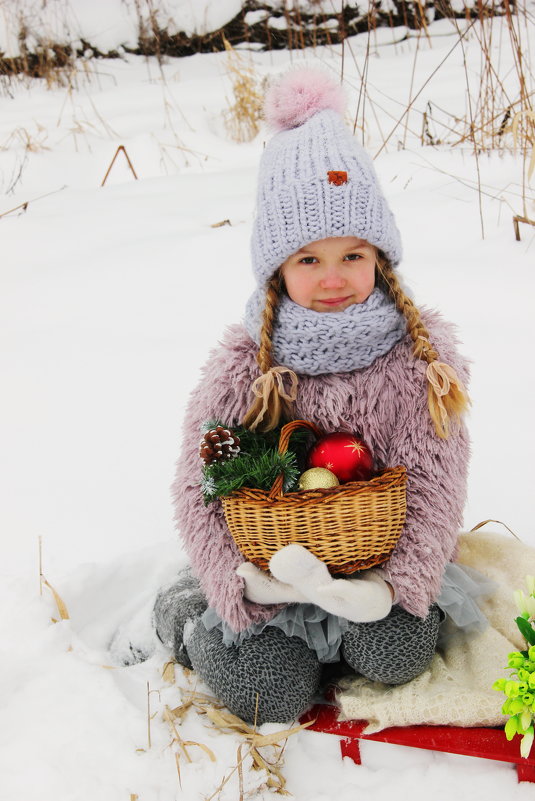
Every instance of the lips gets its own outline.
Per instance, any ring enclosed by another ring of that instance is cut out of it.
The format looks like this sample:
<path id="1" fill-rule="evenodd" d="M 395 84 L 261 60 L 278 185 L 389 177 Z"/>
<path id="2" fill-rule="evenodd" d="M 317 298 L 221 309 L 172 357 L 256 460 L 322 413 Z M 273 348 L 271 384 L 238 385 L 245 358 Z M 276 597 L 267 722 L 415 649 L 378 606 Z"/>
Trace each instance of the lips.
<path id="1" fill-rule="evenodd" d="M 320 302 L 324 304 L 331 305 L 338 305 L 344 302 L 350 298 L 352 296 L 347 296 L 343 297 L 328 299 L 323 299 L 318 302 Z"/>

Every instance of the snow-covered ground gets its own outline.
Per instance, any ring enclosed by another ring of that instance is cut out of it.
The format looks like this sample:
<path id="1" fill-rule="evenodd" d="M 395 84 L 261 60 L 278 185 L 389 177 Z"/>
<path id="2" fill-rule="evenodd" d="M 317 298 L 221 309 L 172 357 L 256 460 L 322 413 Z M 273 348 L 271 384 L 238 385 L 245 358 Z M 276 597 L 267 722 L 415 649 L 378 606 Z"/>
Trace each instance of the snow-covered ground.
<path id="1" fill-rule="evenodd" d="M 28 206 L 0 218 L 1 268 L 1 517 L 0 798 L 4 801 L 171 801 L 178 798 L 209 798 L 237 761 L 238 736 L 219 733 L 192 709 L 180 727 L 181 737 L 208 745 L 218 758 L 214 763 L 201 748 L 191 748 L 192 763 L 181 760 L 181 787 L 163 709 L 180 704 L 179 690 L 160 676 L 168 655 L 162 648 L 143 665 L 113 669 L 106 646 L 117 625 L 137 612 L 141 637 L 149 637 L 148 612 L 157 586 L 170 579 L 185 559 L 174 533 L 168 488 L 180 450 L 180 430 L 185 403 L 202 363 L 228 323 L 239 320 L 253 284 L 247 259 L 256 169 L 267 131 L 248 144 L 234 144 L 227 136 L 222 117 L 232 93 L 225 53 L 158 63 L 138 58 L 81 64 L 75 87 L 49 90 L 37 83 L 16 86 L 0 95 L 0 214 L 29 201 Z M 522 241 L 515 242 L 511 215 L 522 212 L 522 161 L 510 153 L 481 155 L 477 165 L 470 148 L 422 147 L 418 137 L 427 100 L 460 115 L 465 111 L 462 53 L 458 47 L 426 87 L 410 115 L 405 149 L 397 149 L 405 128 L 398 129 L 375 163 L 403 235 L 405 254 L 402 274 L 420 303 L 439 307 L 458 324 L 463 351 L 473 359 L 471 428 L 473 448 L 465 528 L 489 518 L 503 521 L 527 543 L 535 545 L 533 497 L 535 440 L 532 423 L 534 388 L 531 351 L 534 339 L 535 228 L 521 225 Z M 284 754 L 287 789 L 302 801 L 348 800 L 366 793 L 377 799 L 532 798 L 533 787 L 518 784 L 511 766 L 370 743 L 363 744 L 364 767 L 340 761 L 336 737 L 303 732 L 289 738 Z M 372 49 L 367 81 L 377 105 L 366 130 L 366 144 L 374 154 L 407 102 L 416 45 L 414 41 Z M 259 79 L 305 59 L 340 74 L 340 48 L 306 53 L 269 53 L 250 56 Z M 430 26 L 431 38 L 420 40 L 413 96 L 455 42 L 446 23 Z M 48 587 L 39 595 L 38 541 L 42 541 L 43 573 L 65 602 L 71 618 L 52 625 L 59 612 Z M 263 772 L 253 772 L 245 761 L 244 798 L 270 799 Z M 347 47 L 344 66 L 350 119 L 355 114 L 359 80 Z M 139 179 L 134 180 L 121 153 L 104 188 L 99 187 L 115 151 L 124 144 Z M 470 77 L 478 81 L 479 54 L 473 37 L 467 47 Z M 152 747 L 147 749 L 147 681 L 152 691 Z M 237 770 L 217 798 L 239 798 Z M 361 70 L 366 46 L 365 36 L 350 41 Z M 482 240 L 476 166 L 481 172 Z M 177 670 L 178 686 L 193 681 Z M 507 73 L 507 55 L 503 47 L 500 64 Z"/>

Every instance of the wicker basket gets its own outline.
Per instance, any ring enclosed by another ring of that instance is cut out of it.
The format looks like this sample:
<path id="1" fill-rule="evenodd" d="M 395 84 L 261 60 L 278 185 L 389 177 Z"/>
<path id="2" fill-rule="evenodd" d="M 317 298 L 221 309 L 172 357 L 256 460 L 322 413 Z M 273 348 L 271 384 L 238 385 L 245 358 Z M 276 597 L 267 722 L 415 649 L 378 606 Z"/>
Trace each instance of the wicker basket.
<path id="1" fill-rule="evenodd" d="M 301 491 L 282 494 L 283 477 L 281 473 L 269 492 L 245 487 L 229 496 L 221 498 L 228 528 L 240 551 L 249 560 L 262 569 L 268 569 L 270 557 L 287 544 L 297 543 L 306 547 L 325 563 L 333 573 L 347 574 L 382 563 L 387 559 L 399 538 L 405 521 L 406 505 L 406 470 L 402 465 L 383 471 L 369 481 L 350 482 L 336 487 Z M 282 427 L 278 449 L 281 454 L 287 451 L 291 433 L 297 428 L 306 427 L 319 438 L 322 434 L 314 424 L 301 420 L 295 420 Z"/>

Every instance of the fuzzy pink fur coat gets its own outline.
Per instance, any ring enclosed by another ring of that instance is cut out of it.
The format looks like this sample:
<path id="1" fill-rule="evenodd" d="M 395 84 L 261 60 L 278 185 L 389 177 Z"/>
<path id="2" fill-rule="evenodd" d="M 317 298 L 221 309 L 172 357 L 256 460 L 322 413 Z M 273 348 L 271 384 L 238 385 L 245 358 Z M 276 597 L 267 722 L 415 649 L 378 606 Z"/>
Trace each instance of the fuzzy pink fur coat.
<path id="1" fill-rule="evenodd" d="M 402 607 L 416 616 L 425 617 L 430 605 L 438 596 L 445 567 L 456 556 L 456 544 L 465 501 L 469 442 L 464 423 L 446 441 L 437 437 L 428 411 L 427 398 L 426 364 L 413 356 L 411 338 L 407 335 L 385 355 L 378 358 L 371 366 L 348 373 L 300 377 L 294 416 L 312 421 L 326 431 L 345 430 L 359 434 L 371 448 L 377 469 L 403 464 L 408 472 L 406 523 L 400 539 L 388 562 L 381 566 L 388 570 Z M 184 439 L 173 489 L 176 523 L 192 565 L 210 605 L 237 632 L 253 623 L 270 619 L 280 607 L 253 604 L 243 597 L 243 580 L 235 574 L 235 568 L 244 560 L 227 530 L 220 501 L 205 507 L 200 488 L 202 464 L 198 454 L 202 424 L 209 419 L 221 419 L 231 426 L 240 422 L 251 402 L 251 384 L 259 374 L 256 358 L 257 347 L 241 325 L 229 328 L 220 347 L 213 351 L 203 370 L 201 381 L 192 394 L 185 414 Z M 466 385 L 468 378 L 468 364 L 458 354 L 452 328 L 435 312 L 425 311 L 421 315 L 440 360 L 452 365 Z"/>

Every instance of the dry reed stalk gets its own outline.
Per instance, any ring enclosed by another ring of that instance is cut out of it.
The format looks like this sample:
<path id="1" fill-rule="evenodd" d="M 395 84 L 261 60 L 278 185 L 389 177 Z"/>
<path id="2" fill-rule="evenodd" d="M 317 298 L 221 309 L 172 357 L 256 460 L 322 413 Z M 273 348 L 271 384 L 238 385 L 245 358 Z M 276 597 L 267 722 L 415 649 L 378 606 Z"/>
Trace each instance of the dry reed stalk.
<path id="1" fill-rule="evenodd" d="M 523 162 L 522 179 L 523 201 L 523 217 L 527 219 L 526 181 L 526 172 L 527 174 L 527 181 L 529 182 L 535 170 L 535 137 L 530 137 L 527 125 L 524 132 L 526 139 L 525 154 Z M 533 128 L 535 131 L 535 112 L 530 109 L 517 112 L 514 116 L 512 124 L 512 129 L 514 146 L 516 152 L 520 136 L 520 128 L 521 122 L 526 118 L 534 123 Z M 529 145 L 531 145 L 531 155 L 529 163 L 526 171 L 526 166 L 528 150 Z M 523 223 L 526 219 L 518 219 Z"/>
<path id="2" fill-rule="evenodd" d="M 357 62 L 356 57 L 349 42 L 348 45 L 353 58 L 353 61 L 356 66 L 360 82 L 358 98 L 353 127 L 353 135 L 355 135 L 358 125 L 358 119 L 361 101 L 363 90 L 365 90 L 365 82 L 363 74 L 361 72 Z M 367 70 L 367 60 L 369 56 L 369 36 L 367 46 L 364 69 Z M 362 140 L 364 143 L 364 116 L 363 114 L 362 123 Z"/>
<path id="3" fill-rule="evenodd" d="M 417 99 L 435 75 L 441 68 L 455 50 L 460 43 L 461 40 L 465 38 L 474 25 L 476 21 L 475 18 L 464 32 L 460 36 L 456 41 L 437 66 L 426 79 L 412 99 L 411 103 L 407 106 L 400 118 L 399 118 L 379 149 L 374 155 L 374 159 L 378 157 L 385 147 Z"/>
<path id="4" fill-rule="evenodd" d="M 14 145 L 21 144 L 27 152 L 36 153 L 51 149 L 44 144 L 48 136 L 46 130 L 41 124 L 35 123 L 37 129 L 37 133 L 33 134 L 24 127 L 18 127 L 12 131 L 0 147 L 0 150 L 10 150 Z"/>
<path id="5" fill-rule="evenodd" d="M 524 63 L 524 58 L 521 37 L 520 26 L 518 23 L 518 14 L 516 16 L 518 27 L 515 27 L 515 18 L 511 10 L 511 6 L 509 0 L 504 0 L 504 4 L 506 12 L 506 17 L 513 55 L 515 59 L 515 65 L 520 87 L 520 95 L 523 105 L 522 111 L 531 110 L 528 96 L 527 85 Z"/>
<path id="6" fill-rule="evenodd" d="M 46 579 L 43 575 L 42 577 L 42 584 L 48 588 L 51 592 L 53 596 L 56 603 L 61 620 L 66 620 L 70 619 L 69 613 L 65 604 L 58 593 Z M 58 622 L 57 620 L 53 619 L 53 622 Z"/>
<path id="7" fill-rule="evenodd" d="M 292 27 L 291 20 L 287 6 L 287 0 L 283 0 L 283 11 L 286 23 L 287 37 L 287 49 L 289 53 L 290 57 L 290 62 L 293 63 L 293 32 Z"/>
<path id="8" fill-rule="evenodd" d="M 513 217 L 513 221 L 515 233 L 515 237 L 517 241 L 521 241 L 519 223 L 528 224 L 535 227 L 535 221 L 528 218 L 516 215 Z"/>
<path id="9" fill-rule="evenodd" d="M 329 47 L 332 45 L 332 41 L 330 32 L 329 28 L 327 24 L 328 20 L 326 13 L 322 13 L 323 21 L 323 32 L 324 30 L 326 40 Z"/>
<path id="10" fill-rule="evenodd" d="M 281 770 L 281 756 L 286 742 L 289 737 L 308 727 L 312 723 L 300 724 L 292 728 L 279 731 L 269 735 L 259 735 L 256 730 L 256 724 L 252 727 L 241 719 L 224 709 L 206 707 L 205 714 L 218 729 L 224 733 L 231 733 L 238 734 L 249 746 L 246 756 L 251 755 L 253 766 L 266 771 L 268 775 L 266 784 L 280 793 L 285 793 L 284 789 L 286 781 Z M 278 750 L 275 761 L 271 762 L 262 755 L 259 749 L 265 747 L 273 747 Z M 280 740 L 284 740 L 282 746 Z"/>
<path id="11" fill-rule="evenodd" d="M 166 705 L 163 715 L 164 719 L 169 725 L 172 730 L 174 736 L 174 740 L 178 745 L 187 761 L 191 764 L 192 760 L 187 750 L 187 747 L 184 741 L 179 734 L 173 719 L 172 711 Z M 211 760 L 215 762 L 215 757 Z"/>
<path id="12" fill-rule="evenodd" d="M 367 93 L 367 83 L 370 55 L 370 35 L 371 31 L 370 22 L 371 18 L 370 9 L 373 8 L 372 0 L 369 0 L 368 13 L 368 32 L 363 72 L 361 76 L 361 87 L 358 99 L 353 131 L 355 133 L 361 101 L 362 99 L 362 145 L 365 146 L 365 112 Z"/>
<path id="13" fill-rule="evenodd" d="M 487 150 L 489 136 L 491 149 L 495 144 L 496 132 L 491 122 L 502 116 L 503 111 L 495 111 L 498 106 L 501 110 L 505 106 L 511 106 L 511 100 L 499 75 L 499 65 L 495 65 L 494 60 L 491 56 L 492 46 L 492 20 L 490 23 L 481 17 L 479 26 L 473 27 L 473 34 L 479 46 L 480 62 L 478 89 L 474 101 L 472 116 L 468 125 L 468 131 L 464 131 L 459 140 L 461 142 L 471 139 L 478 133 L 478 146 L 483 150 Z M 455 19 L 453 23 L 459 36 L 459 30 L 458 23 Z M 466 118 L 458 121 L 466 127 Z"/>
<path id="14" fill-rule="evenodd" d="M 497 523 L 505 527 L 517 540 L 521 541 L 520 537 L 517 536 L 506 524 L 501 521 L 493 519 L 488 519 L 481 522 L 477 524 L 477 525 L 470 529 L 469 533 L 475 532 L 484 526 L 489 523 Z"/>
<path id="15" fill-rule="evenodd" d="M 175 660 L 171 660 L 165 663 L 162 669 L 162 677 L 164 681 L 170 684 L 174 684 L 176 680 L 175 668 L 176 662 Z"/>
<path id="16" fill-rule="evenodd" d="M 294 0 L 293 5 L 293 10 L 296 17 L 299 28 L 298 29 L 298 33 L 300 49 L 303 50 L 306 48 L 305 37 L 304 35 L 303 24 L 298 0 Z"/>
<path id="17" fill-rule="evenodd" d="M 38 562 L 39 574 L 40 594 L 42 597 L 42 589 L 44 584 L 51 592 L 56 603 L 59 614 L 61 620 L 69 620 L 70 618 L 66 605 L 59 594 L 47 580 L 44 575 L 43 570 L 42 545 L 42 537 L 38 536 Z M 58 619 L 52 618 L 52 623 L 57 623 Z"/>
<path id="18" fill-rule="evenodd" d="M 481 182 L 481 178 L 479 160 L 479 150 L 475 139 L 474 126 L 474 121 L 468 72 L 464 40 L 460 35 L 459 28 L 455 20 L 455 23 L 459 36 L 463 57 L 463 65 L 465 77 L 468 104 L 470 119 L 470 129 L 473 143 L 477 177 L 478 189 L 478 201 L 482 239 L 485 238 L 482 201 Z"/>
<path id="19" fill-rule="evenodd" d="M 419 33 L 422 29 L 424 30 L 429 43 L 431 44 L 431 38 L 429 32 L 425 10 L 425 3 L 422 2 L 422 0 L 415 0 L 415 7 L 418 13 L 418 20 L 416 20 L 416 12 L 415 15 L 415 22 L 417 22 Z"/>
<path id="20" fill-rule="evenodd" d="M 238 748 L 238 760 L 237 765 L 233 767 L 229 773 L 224 777 L 212 795 L 207 798 L 206 801 L 212 801 L 218 795 L 219 795 L 223 788 L 228 782 L 236 772 L 243 763 L 243 761 L 248 757 L 248 753 L 241 755 Z"/>
<path id="21" fill-rule="evenodd" d="M 130 159 L 124 146 L 119 145 L 105 175 L 100 186 L 103 187 L 105 184 L 115 162 L 119 153 L 119 152 L 123 152 L 126 159 L 128 165 L 135 179 L 135 180 L 139 180 L 137 175 Z"/>
<path id="22" fill-rule="evenodd" d="M 33 203 L 39 200 L 61 191 L 67 188 L 65 184 L 64 186 L 52 191 L 32 199 L 24 202 L 4 212 L 0 213 L 0 219 L 20 209 L 26 211 L 30 203 Z"/>
<path id="23" fill-rule="evenodd" d="M 429 126 L 429 121 L 431 118 L 431 104 L 428 100 L 427 108 L 423 113 L 422 119 L 421 142 L 422 146 L 429 145 L 434 146 L 440 144 L 440 140 L 435 140 L 431 133 Z"/>
<path id="24" fill-rule="evenodd" d="M 256 77 L 252 64 L 246 65 L 243 59 L 232 47 L 227 39 L 223 37 L 224 44 L 228 55 L 227 64 L 232 82 L 232 89 L 234 96 L 234 102 L 224 114 L 225 126 L 232 139 L 237 142 L 249 142 L 258 134 L 263 104 L 263 96 L 259 82 Z"/>
<path id="25" fill-rule="evenodd" d="M 239 801 L 243 801 L 244 795 L 243 765 L 242 751 L 244 744 L 242 743 L 238 746 L 237 753 L 238 774 L 239 792 Z"/>
<path id="26" fill-rule="evenodd" d="M 416 68 L 417 59 L 419 51 L 421 35 L 421 30 L 418 33 L 415 52 L 412 67 L 410 84 L 409 89 L 409 101 L 408 106 L 411 107 L 412 103 L 412 94 L 414 83 Z M 405 118 L 405 122 L 403 138 L 403 148 L 405 149 L 406 145 L 407 131 L 409 118 L 409 114 L 408 112 Z M 423 135 L 422 137 L 422 145 L 423 143 Z"/>
<path id="27" fill-rule="evenodd" d="M 151 692 L 149 682 L 147 682 L 147 734 L 148 748 L 150 749 L 152 744 L 151 741 L 151 715 L 150 696 Z"/>
<path id="28" fill-rule="evenodd" d="M 460 137 L 460 141 L 477 138 L 477 144 L 481 151 L 504 146 L 504 133 L 509 130 L 508 121 L 514 109 L 522 113 L 532 111 L 535 80 L 531 66 L 531 56 L 528 49 L 525 53 L 522 38 L 521 22 L 523 18 L 526 26 L 533 25 L 533 20 L 528 20 L 527 10 L 516 5 L 513 14 L 508 0 L 504 0 L 505 14 L 505 25 L 499 24 L 499 40 L 495 42 L 496 19 L 486 17 L 480 10 L 479 25 L 473 29 L 480 49 L 480 80 L 475 94 L 469 133 Z M 503 34 L 508 35 L 510 52 L 513 59 L 513 69 L 516 76 L 518 95 L 516 99 L 512 98 L 505 85 L 511 71 L 507 72 L 502 78 L 500 74 L 502 57 L 506 47 Z M 525 128 L 527 142 L 533 143 L 535 135 L 535 127 L 528 117 L 524 117 L 522 124 Z"/>
<path id="29" fill-rule="evenodd" d="M 181 721 L 182 715 L 177 715 L 175 710 L 171 710 L 167 705 L 163 713 L 163 717 L 171 729 L 172 737 L 170 745 L 176 745 L 179 749 L 174 754 L 179 784 L 182 789 L 180 757 L 181 752 L 189 764 L 192 760 L 188 752 L 188 747 L 197 747 L 204 751 L 212 762 L 217 762 L 216 757 L 212 750 L 204 744 L 195 741 L 183 740 L 178 731 L 175 720 Z"/>
<path id="30" fill-rule="evenodd" d="M 375 122 L 381 138 L 384 138 L 383 132 L 377 112 L 377 108 L 391 118 L 394 119 L 393 115 L 384 107 L 371 98 L 369 92 L 367 95 L 368 104 L 372 111 Z M 357 60 L 349 39 L 347 39 L 346 43 L 357 71 L 360 81 L 358 88 L 359 97 L 362 90 L 363 82 L 363 77 Z M 357 125 L 358 107 L 354 121 L 353 134 L 358 126 L 362 133 L 364 142 L 365 135 L 365 120 L 363 118 L 361 127 Z M 345 85 L 350 86 L 356 90 L 357 88 L 353 83 L 346 78 Z M 373 88 L 378 94 L 382 94 L 390 100 L 392 99 L 379 90 L 375 85 Z M 325 66 L 329 66 L 327 63 Z"/>
<path id="31" fill-rule="evenodd" d="M 353 123 L 353 135 L 359 127 L 362 133 L 362 142 L 364 145 L 365 139 L 365 115 L 364 110 L 365 102 L 363 103 L 362 118 L 362 125 L 358 126 L 358 118 L 362 96 L 366 100 L 367 99 L 372 111 L 380 136 L 384 139 L 383 133 L 376 109 L 376 103 L 372 101 L 367 88 L 367 72 L 369 63 L 370 47 L 370 32 L 368 32 L 364 71 L 361 71 L 353 48 L 350 39 L 344 40 L 343 45 L 344 45 L 343 52 L 345 52 L 346 43 L 350 53 L 360 81 L 358 89 L 358 96 L 357 107 Z M 345 85 L 352 85 L 347 79 Z M 383 111 L 386 109 L 378 107 Z"/>
<path id="32" fill-rule="evenodd" d="M 93 100 L 89 94 L 87 98 L 95 114 L 95 116 L 101 124 L 103 128 L 107 135 L 111 138 L 119 138 L 119 134 L 113 129 L 100 113 L 97 108 Z"/>
<path id="33" fill-rule="evenodd" d="M 474 125 L 474 134 L 481 134 L 480 145 L 481 149 L 485 149 L 483 144 L 485 136 L 488 136 L 488 126 L 495 123 L 494 127 L 500 140 L 502 139 L 504 135 L 512 130 L 510 125 L 508 125 L 514 107 L 520 101 L 516 101 L 504 111 L 500 110 L 494 118 L 489 118 L 486 123 L 478 125 Z M 470 140 L 472 135 L 470 131 L 464 131 L 460 136 L 458 130 L 444 125 L 445 128 L 458 137 L 450 143 L 452 147 L 456 147 Z M 455 120 L 463 125 L 466 125 L 466 120 Z"/>
<path id="34" fill-rule="evenodd" d="M 149 682 L 146 682 L 147 692 L 146 710 L 147 712 L 147 735 L 148 749 L 152 748 L 151 731 L 151 720 L 155 717 L 156 713 L 153 714 L 151 711 L 151 695 L 156 693 L 161 700 L 160 691 L 158 690 L 151 690 Z"/>
<path id="35" fill-rule="evenodd" d="M 251 726 L 240 718 L 232 714 L 215 697 L 192 690 L 181 690 L 182 702 L 175 710 L 167 708 L 167 717 L 181 722 L 191 707 L 200 715 L 205 715 L 215 728 L 225 734 L 234 734 L 243 739 L 242 745 L 247 746 L 247 750 L 239 753 L 237 763 L 225 777 L 208 801 L 216 796 L 235 773 L 240 771 L 244 761 L 250 756 L 253 768 L 265 770 L 267 774 L 266 785 L 280 794 L 287 794 L 285 788 L 285 779 L 281 771 L 283 754 L 288 738 L 312 725 L 312 722 L 281 730 L 268 735 L 259 735 L 256 729 L 256 722 Z M 275 748 L 275 760 L 270 762 L 259 750 L 266 747 Z"/>

